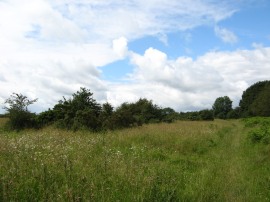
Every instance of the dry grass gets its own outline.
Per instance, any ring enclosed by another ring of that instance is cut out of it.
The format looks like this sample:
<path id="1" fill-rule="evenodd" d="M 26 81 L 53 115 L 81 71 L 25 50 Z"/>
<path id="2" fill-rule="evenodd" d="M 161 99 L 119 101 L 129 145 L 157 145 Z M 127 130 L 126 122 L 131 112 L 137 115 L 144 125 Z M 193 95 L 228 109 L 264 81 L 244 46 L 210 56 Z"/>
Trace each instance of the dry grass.
<path id="1" fill-rule="evenodd" d="M 0 118 L 0 127 L 3 127 L 8 120 L 8 118 Z"/>

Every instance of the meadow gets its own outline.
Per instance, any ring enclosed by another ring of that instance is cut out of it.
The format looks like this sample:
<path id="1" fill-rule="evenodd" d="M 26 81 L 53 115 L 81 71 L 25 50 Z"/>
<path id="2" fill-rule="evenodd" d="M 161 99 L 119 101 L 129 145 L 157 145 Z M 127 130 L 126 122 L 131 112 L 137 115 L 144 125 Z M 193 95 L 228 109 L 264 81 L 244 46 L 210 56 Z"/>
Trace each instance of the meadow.
<path id="1" fill-rule="evenodd" d="M 82 131 L 72 132 L 48 127 L 38 130 L 25 130 L 18 132 L 8 132 L 2 129 L 5 119 L 0 119 L 0 201 L 152 201 L 270 201 L 270 145 L 264 141 L 253 141 L 255 135 L 253 130 L 259 127 L 257 121 L 229 120 L 201 121 L 179 121 L 169 124 L 165 123 L 144 125 L 140 127 L 97 133 Z"/>

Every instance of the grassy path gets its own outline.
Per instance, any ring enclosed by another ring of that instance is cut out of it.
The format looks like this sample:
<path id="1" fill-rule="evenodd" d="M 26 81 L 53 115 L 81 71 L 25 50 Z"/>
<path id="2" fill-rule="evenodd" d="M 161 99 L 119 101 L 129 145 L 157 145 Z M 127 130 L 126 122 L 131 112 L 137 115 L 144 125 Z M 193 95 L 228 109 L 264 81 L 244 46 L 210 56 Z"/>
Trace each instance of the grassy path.
<path id="1" fill-rule="evenodd" d="M 233 121 L 229 127 L 226 130 L 222 139 L 221 144 L 212 151 L 209 164 L 209 169 L 206 178 L 211 181 L 204 185 L 208 187 L 202 195 L 203 196 L 200 201 L 244 201 L 270 201 L 270 179 L 269 158 L 263 157 L 263 155 L 270 157 L 269 146 L 261 145 L 252 145 L 248 140 L 243 123 L 240 121 Z"/>
<path id="2" fill-rule="evenodd" d="M 205 164 L 205 167 L 198 171 L 193 180 L 198 180 L 199 182 L 196 189 L 198 193 L 196 197 L 191 200 L 194 201 L 246 201 L 245 194 L 246 189 L 244 179 L 245 177 L 243 172 L 246 162 L 246 157 L 243 150 L 243 145 L 245 141 L 245 137 L 243 134 L 243 128 L 242 124 L 238 121 L 232 121 L 234 122 L 226 123 L 225 127 L 221 129 L 218 133 L 219 139 L 217 146 L 212 149 L 208 154 L 202 157 Z M 190 185 L 193 189 L 194 189 L 194 185 Z"/>
<path id="3" fill-rule="evenodd" d="M 219 164 L 221 164 L 216 167 L 220 170 L 218 178 L 221 182 L 223 181 L 225 182 L 216 186 L 221 186 L 220 189 L 222 194 L 220 199 L 224 199 L 224 201 L 245 201 L 244 197 L 245 193 L 244 175 L 243 171 L 246 166 L 246 158 L 243 152 L 244 137 L 242 124 L 238 122 L 232 124 L 226 135 L 222 144 L 218 151 L 219 156 L 215 157 L 219 159 Z"/>

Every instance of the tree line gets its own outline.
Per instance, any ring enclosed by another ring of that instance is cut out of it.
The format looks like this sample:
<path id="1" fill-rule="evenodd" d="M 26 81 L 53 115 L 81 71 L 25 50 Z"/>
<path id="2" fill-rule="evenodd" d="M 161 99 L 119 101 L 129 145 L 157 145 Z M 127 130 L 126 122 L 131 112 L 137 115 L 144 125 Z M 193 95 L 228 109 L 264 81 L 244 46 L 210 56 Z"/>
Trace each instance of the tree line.
<path id="1" fill-rule="evenodd" d="M 225 119 L 230 119 L 254 116 L 270 116 L 270 81 L 261 81 L 250 86 L 243 94 L 239 106 L 233 109 L 231 100 L 228 96 L 218 97 L 215 101 L 211 109 L 205 109 L 200 111 L 186 112 L 177 112 L 170 107 L 163 108 L 156 105 L 150 100 L 143 98 L 133 103 L 123 103 L 118 107 L 114 109 L 110 103 L 99 104 L 93 97 L 93 93 L 89 89 L 81 88 L 68 99 L 64 97 L 52 108 L 38 114 L 29 112 L 28 106 L 36 102 L 38 99 L 30 100 L 25 96 L 21 94 L 13 93 L 5 102 L 6 106 L 4 108 L 9 119 L 7 126 L 8 128 L 18 130 L 26 128 L 41 128 L 50 125 L 65 129 L 72 130 L 86 129 L 91 131 L 110 130 L 118 129 L 135 126 L 141 126 L 142 124 L 166 122 L 170 123 L 176 120 L 214 120 L 214 118 Z"/>

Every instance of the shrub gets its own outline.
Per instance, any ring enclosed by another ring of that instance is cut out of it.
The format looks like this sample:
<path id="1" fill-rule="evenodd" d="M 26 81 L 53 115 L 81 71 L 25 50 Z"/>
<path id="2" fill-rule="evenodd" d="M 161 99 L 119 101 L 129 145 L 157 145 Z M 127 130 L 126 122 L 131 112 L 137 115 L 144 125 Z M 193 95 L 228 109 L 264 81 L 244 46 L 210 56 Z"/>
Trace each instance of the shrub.
<path id="1" fill-rule="evenodd" d="M 250 131 L 248 136 L 250 140 L 254 143 L 259 143 L 261 142 L 265 144 L 269 144 L 270 142 L 270 119 L 268 118 L 254 117 L 252 118 L 244 119 L 245 125 L 246 127 L 250 127 L 254 128 Z"/>
<path id="2" fill-rule="evenodd" d="M 26 128 L 36 127 L 37 125 L 36 119 L 36 115 L 28 110 L 28 106 L 32 104 L 37 101 L 37 99 L 31 100 L 30 100 L 25 96 L 21 94 L 14 93 L 4 102 L 9 106 L 4 107 L 4 109 L 6 109 L 9 120 L 7 123 L 7 127 L 10 129 L 15 130 L 20 130 Z"/>
<path id="3" fill-rule="evenodd" d="M 207 110 L 202 110 L 199 112 L 200 116 L 200 119 L 203 120 L 213 121 L 214 119 L 214 115 L 213 110 L 209 110 L 205 109 Z"/>

